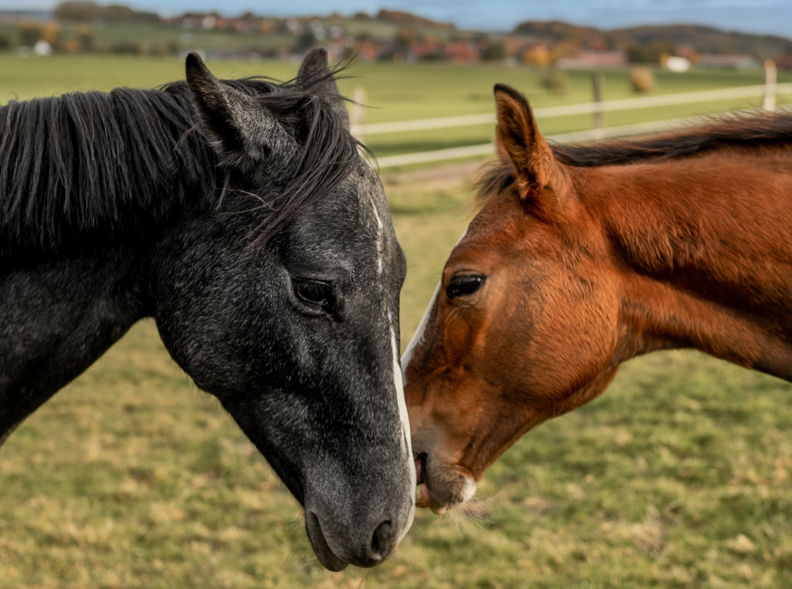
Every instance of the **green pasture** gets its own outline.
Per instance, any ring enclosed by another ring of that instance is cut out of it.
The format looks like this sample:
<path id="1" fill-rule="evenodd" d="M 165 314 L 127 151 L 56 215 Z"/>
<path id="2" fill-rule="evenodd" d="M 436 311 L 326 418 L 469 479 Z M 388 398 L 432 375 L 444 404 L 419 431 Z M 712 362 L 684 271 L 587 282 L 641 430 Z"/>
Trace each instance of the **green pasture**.
<path id="1" fill-rule="evenodd" d="M 792 387 L 787 383 L 691 352 L 658 353 L 629 363 L 603 397 L 526 435 L 487 472 L 471 509 L 438 517 L 422 510 L 398 552 L 384 566 L 368 571 L 325 572 L 316 562 L 305 536 L 300 509 L 260 456 L 212 399 L 199 391 L 166 355 L 151 321 L 141 322 L 93 367 L 28 419 L 0 450 L 0 588 L 142 588 L 369 587 L 431 589 L 483 588 L 792 587 Z M 388 186 L 397 232 L 410 264 L 402 299 L 403 343 L 411 336 L 440 273 L 444 259 L 469 218 L 470 205 L 464 182 L 392 178 Z"/>
<path id="2" fill-rule="evenodd" d="M 392 63 L 356 63 L 343 74 L 349 77 L 340 81 L 341 91 L 351 97 L 354 87 L 361 86 L 366 92 L 365 124 L 494 112 L 492 89 L 497 82 L 510 84 L 525 93 L 534 107 L 591 102 L 591 71 L 568 71 L 568 90 L 562 95 L 550 93 L 541 86 L 542 70 L 490 64 L 460 66 L 437 63 L 400 64 Z M 0 103 L 79 90 L 108 90 L 120 85 L 149 88 L 184 77 L 183 62 L 177 58 L 97 55 L 59 55 L 47 58 L 27 58 L 0 54 Z M 380 157 L 485 143 L 492 139 L 493 125 L 483 125 L 379 135 L 364 138 L 369 147 Z M 681 74 L 659 70 L 655 72 L 656 84 L 652 95 L 669 94 L 763 84 L 764 71 L 700 70 Z M 605 113 L 604 120 L 606 127 L 750 108 L 760 105 L 762 96 L 753 98 Z M 219 77 L 268 76 L 283 80 L 296 76 L 298 64 L 266 60 L 262 61 L 210 61 L 209 65 Z M 603 99 L 612 100 L 639 96 L 631 89 L 629 69 L 603 71 Z M 543 133 L 552 134 L 591 129 L 592 117 L 587 115 L 541 119 L 539 123 Z M 792 81 L 792 72 L 779 74 L 779 82 Z M 779 103 L 792 102 L 792 96 L 778 96 Z"/>
<path id="3" fill-rule="evenodd" d="M 398 552 L 380 568 L 332 573 L 323 571 L 310 550 L 299 507 L 262 458 L 213 399 L 200 392 L 166 355 L 152 321 L 140 322 L 94 366 L 35 413 L 0 448 L 0 589 L 124 589 L 313 587 L 439 589 L 696 587 L 792 587 L 792 387 L 787 383 L 688 351 L 655 354 L 629 362 L 602 398 L 530 432 L 493 465 L 480 483 L 475 503 L 463 511 L 439 517 L 422 510 Z M 472 216 L 469 168 L 452 169 L 384 175 L 396 230 L 408 260 L 408 278 L 402 293 L 402 343 L 406 345 L 421 317 L 448 253 Z M 520 68 L 359 66 L 343 85 L 365 84 L 378 121 L 490 111 L 486 98 L 494 81 L 510 82 L 532 95 L 531 72 Z M 85 88 L 107 89 L 119 84 L 148 87 L 181 77 L 182 65 L 172 60 L 102 57 L 36 60 L 0 57 L 0 92 L 26 98 Z M 668 75 L 668 92 L 754 84 L 759 74 L 714 73 L 683 81 Z M 219 76 L 262 74 L 289 78 L 297 66 L 265 62 L 259 64 L 211 62 Z M 557 98 L 541 94 L 542 104 L 584 101 L 586 77 L 580 73 L 580 94 Z M 606 74 L 606 99 L 630 94 Z M 407 84 L 420 77 L 423 85 L 411 95 Z M 425 86 L 435 87 L 441 109 Z"/>

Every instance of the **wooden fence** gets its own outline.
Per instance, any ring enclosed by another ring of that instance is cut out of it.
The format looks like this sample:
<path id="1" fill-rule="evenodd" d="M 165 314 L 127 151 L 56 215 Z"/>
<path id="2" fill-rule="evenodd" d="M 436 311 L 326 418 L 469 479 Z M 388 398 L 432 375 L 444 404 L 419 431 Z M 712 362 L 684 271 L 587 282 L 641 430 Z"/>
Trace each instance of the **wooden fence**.
<path id="1" fill-rule="evenodd" d="M 792 83 L 776 84 L 775 66 L 770 62 L 766 67 L 766 84 L 759 85 L 667 95 L 537 108 L 533 111 L 537 119 L 658 107 L 709 102 L 742 98 L 763 98 L 763 109 L 773 111 L 776 107 L 776 95 L 792 95 Z M 383 123 L 363 124 L 361 112 L 353 111 L 352 133 L 360 139 L 373 135 L 399 133 L 495 123 L 495 113 L 490 113 Z M 596 125 L 593 130 L 549 136 L 549 140 L 559 142 L 577 142 L 612 137 L 650 133 L 701 122 L 705 117 L 692 117 L 618 127 L 602 128 Z M 383 168 L 490 155 L 494 153 L 494 146 L 490 143 L 438 150 L 382 157 L 377 159 L 378 168 Z M 362 91 L 357 90 L 356 98 L 363 97 Z"/>

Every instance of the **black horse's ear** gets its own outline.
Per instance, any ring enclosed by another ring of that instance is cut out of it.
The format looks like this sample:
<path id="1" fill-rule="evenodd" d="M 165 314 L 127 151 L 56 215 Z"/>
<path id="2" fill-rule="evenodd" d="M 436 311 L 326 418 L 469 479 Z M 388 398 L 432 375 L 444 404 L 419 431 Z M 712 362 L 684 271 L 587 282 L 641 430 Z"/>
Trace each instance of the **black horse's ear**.
<path id="1" fill-rule="evenodd" d="M 214 144 L 216 149 L 226 163 L 234 164 L 240 167 L 262 161 L 273 152 L 288 154 L 292 146 L 296 153 L 296 145 L 293 139 L 271 113 L 253 98 L 219 81 L 207 68 L 198 54 L 189 53 L 186 60 L 186 74 L 189 90 L 199 115 L 201 125 Z"/>
<path id="2" fill-rule="evenodd" d="M 339 91 L 333 74 L 328 66 L 328 55 L 326 49 L 320 47 L 313 49 L 307 53 L 300 67 L 296 82 L 301 90 L 312 93 L 320 94 L 329 101 L 347 129 L 350 129 L 350 120 L 345 105 L 345 101 Z"/>

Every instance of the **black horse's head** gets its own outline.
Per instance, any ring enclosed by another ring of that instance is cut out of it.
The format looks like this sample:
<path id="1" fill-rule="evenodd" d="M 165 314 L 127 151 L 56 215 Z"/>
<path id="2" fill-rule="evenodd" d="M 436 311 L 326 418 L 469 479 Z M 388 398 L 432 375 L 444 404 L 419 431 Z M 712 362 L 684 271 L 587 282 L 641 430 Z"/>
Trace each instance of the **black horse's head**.
<path id="1" fill-rule="evenodd" d="M 220 206 L 215 210 L 192 214 L 165 238 L 155 291 L 157 323 L 169 352 L 201 388 L 216 395 L 304 507 L 307 532 L 317 557 L 330 570 L 342 570 L 346 565 L 373 566 L 386 559 L 410 527 L 414 511 L 415 473 L 398 357 L 399 292 L 405 275 L 405 260 L 396 240 L 381 182 L 360 156 L 349 132 L 345 108 L 327 64 L 325 51 L 309 53 L 294 83 L 253 93 L 238 83 L 219 82 L 194 54 L 187 59 L 187 79 L 201 129 L 219 154 Z"/>

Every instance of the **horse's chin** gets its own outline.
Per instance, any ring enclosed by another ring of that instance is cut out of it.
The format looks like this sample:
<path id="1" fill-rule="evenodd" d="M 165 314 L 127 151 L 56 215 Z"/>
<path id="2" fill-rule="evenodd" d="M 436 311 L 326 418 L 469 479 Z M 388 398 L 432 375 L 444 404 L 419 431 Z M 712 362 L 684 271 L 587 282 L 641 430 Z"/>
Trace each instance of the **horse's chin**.
<path id="1" fill-rule="evenodd" d="M 468 470 L 457 464 L 446 464 L 432 455 L 421 455 L 416 462 L 418 475 L 419 490 L 416 503 L 418 507 L 429 508 L 438 515 L 468 500 L 475 494 L 476 484 L 473 476 Z"/>
<path id="2" fill-rule="evenodd" d="M 348 564 L 335 555 L 328 544 L 320 525 L 318 518 L 312 512 L 306 511 L 305 517 L 307 534 L 313 549 L 320 563 L 327 569 L 333 572 L 340 572 L 346 568 Z"/>

